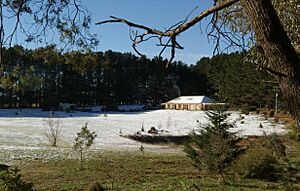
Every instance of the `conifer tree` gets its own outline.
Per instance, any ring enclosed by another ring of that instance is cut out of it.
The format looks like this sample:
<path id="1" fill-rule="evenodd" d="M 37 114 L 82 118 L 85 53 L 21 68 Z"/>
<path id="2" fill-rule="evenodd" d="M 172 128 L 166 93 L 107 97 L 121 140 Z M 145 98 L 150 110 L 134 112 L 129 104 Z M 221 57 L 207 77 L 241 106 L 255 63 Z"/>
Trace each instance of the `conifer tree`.
<path id="1" fill-rule="evenodd" d="M 76 136 L 75 141 L 73 147 L 74 150 L 79 152 L 80 154 L 80 161 L 82 164 L 83 160 L 83 154 L 84 150 L 86 150 L 90 147 L 91 147 L 94 141 L 94 140 L 97 136 L 95 132 L 91 132 L 88 128 L 87 123 L 85 123 L 85 124 L 81 129 L 81 131 L 77 133 L 77 138 Z"/>
<path id="2" fill-rule="evenodd" d="M 234 127 L 234 124 L 228 121 L 229 112 L 222 108 L 219 108 L 215 111 L 207 111 L 207 116 L 209 123 L 202 125 L 200 131 L 193 131 L 190 135 L 190 139 L 189 143 L 185 147 L 185 151 L 187 155 L 192 161 L 193 165 L 200 170 L 205 170 L 210 173 L 220 175 L 224 181 L 225 171 L 229 168 L 235 158 L 236 159 L 244 150 L 236 144 L 240 140 L 236 135 L 236 133 L 230 132 L 230 128 Z"/>

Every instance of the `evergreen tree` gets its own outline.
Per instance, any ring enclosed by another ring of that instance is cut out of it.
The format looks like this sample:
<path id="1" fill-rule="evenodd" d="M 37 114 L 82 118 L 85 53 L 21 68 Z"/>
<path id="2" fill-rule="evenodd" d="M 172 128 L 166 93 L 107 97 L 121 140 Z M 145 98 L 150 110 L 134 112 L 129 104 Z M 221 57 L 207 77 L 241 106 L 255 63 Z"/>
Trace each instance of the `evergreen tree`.
<path id="1" fill-rule="evenodd" d="M 75 141 L 73 147 L 74 150 L 79 152 L 80 156 L 80 162 L 83 162 L 83 157 L 84 151 L 91 147 L 94 142 L 94 140 L 97 136 L 95 132 L 93 131 L 92 133 L 88 128 L 87 123 L 85 123 L 85 124 L 81 129 L 81 131 L 77 133 L 77 138 L 76 136 Z"/>
<path id="2" fill-rule="evenodd" d="M 230 114 L 224 108 L 219 108 L 215 111 L 207 111 L 207 115 L 209 123 L 201 125 L 201 130 L 198 132 L 193 131 L 190 135 L 190 140 L 188 144 L 186 144 L 184 152 L 185 151 L 188 157 L 192 160 L 193 165 L 200 170 L 205 170 L 213 174 L 217 174 L 221 176 L 224 180 L 225 173 L 232 163 L 244 150 L 236 144 L 239 140 L 235 133 L 230 132 L 230 129 L 235 125 L 228 121 L 228 117 Z"/>

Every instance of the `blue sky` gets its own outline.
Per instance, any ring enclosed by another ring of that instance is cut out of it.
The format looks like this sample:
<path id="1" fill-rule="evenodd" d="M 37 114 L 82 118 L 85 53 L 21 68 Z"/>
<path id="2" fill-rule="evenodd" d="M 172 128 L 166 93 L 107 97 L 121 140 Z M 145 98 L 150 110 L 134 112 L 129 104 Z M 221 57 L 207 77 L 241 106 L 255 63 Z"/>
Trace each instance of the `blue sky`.
<path id="1" fill-rule="evenodd" d="M 191 11 L 198 7 L 191 16 L 190 18 L 195 16 L 212 5 L 212 0 L 137 0 L 81 0 L 82 4 L 85 5 L 92 14 L 91 32 L 96 34 L 100 42 L 95 51 L 103 51 L 110 50 L 122 52 L 134 52 L 131 46 L 131 41 L 129 37 L 129 29 L 126 25 L 118 23 L 101 25 L 95 25 L 94 23 L 108 19 L 111 15 L 127 19 L 134 22 L 162 30 L 171 26 L 185 19 Z M 210 18 L 205 18 L 201 23 L 196 25 L 177 38 L 178 42 L 184 47 L 184 50 L 177 50 L 175 60 L 180 60 L 187 64 L 195 64 L 202 56 L 211 56 L 213 51 L 214 45 L 213 43 L 208 41 L 206 34 L 205 29 Z M 161 49 L 156 46 L 157 42 L 151 41 L 143 44 L 139 45 L 139 51 L 144 54 L 149 58 L 151 58 L 158 55 Z M 45 43 L 33 45 L 22 42 L 22 32 L 18 32 L 14 39 L 15 42 L 20 44 L 27 48 L 35 48 L 39 46 L 46 46 Z M 55 43 L 54 37 L 49 34 L 46 41 Z M 6 22 L 6 29 L 13 27 L 13 22 Z M 162 57 L 169 58 L 169 49 Z M 26 17 L 24 17 L 26 23 Z"/>
<path id="2" fill-rule="evenodd" d="M 162 30 L 171 26 L 179 21 L 185 19 L 190 12 L 196 7 L 198 6 L 198 8 L 191 17 L 195 16 L 212 5 L 212 1 L 186 0 L 154 0 L 150 1 L 142 0 L 103 0 L 95 1 L 87 0 L 83 2 L 92 13 L 92 22 L 102 21 L 109 18 L 111 15 L 127 19 L 134 22 L 142 24 Z M 201 21 L 201 27 L 199 23 L 181 35 L 178 40 L 184 48 L 184 50 L 177 50 L 176 56 L 175 60 L 180 60 L 188 64 L 195 64 L 202 56 L 211 56 L 214 46 L 212 42 L 209 43 L 205 32 L 206 23 L 210 20 L 208 18 Z M 102 51 L 111 50 L 123 52 L 133 52 L 131 45 L 131 41 L 129 38 L 129 30 L 126 25 L 118 23 L 113 24 L 97 25 L 98 26 L 92 25 L 92 31 L 97 34 L 100 43 L 96 50 Z M 139 50 L 144 54 L 151 58 L 159 53 L 161 49 L 156 46 L 156 42 L 152 41 L 139 45 Z M 169 54 L 168 50 L 164 56 L 164 57 L 168 58 Z"/>

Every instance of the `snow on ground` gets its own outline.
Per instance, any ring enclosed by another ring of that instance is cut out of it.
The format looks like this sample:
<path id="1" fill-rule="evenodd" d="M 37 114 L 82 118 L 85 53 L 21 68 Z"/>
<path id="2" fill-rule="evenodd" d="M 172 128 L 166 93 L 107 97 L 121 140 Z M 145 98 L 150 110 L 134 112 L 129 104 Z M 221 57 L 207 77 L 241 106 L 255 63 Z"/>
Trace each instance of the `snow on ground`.
<path id="1" fill-rule="evenodd" d="M 201 111 L 158 110 L 138 112 L 107 112 L 98 113 L 80 112 L 68 113 L 55 111 L 53 117 L 55 121 L 59 120 L 62 128 L 59 144 L 61 146 L 57 148 L 50 148 L 44 135 L 47 128 L 46 120 L 48 120 L 49 112 L 45 112 L 38 109 L 0 109 L 0 152 L 6 153 L 10 151 L 15 152 L 26 151 L 26 152 L 39 150 L 45 152 L 49 151 L 58 152 L 64 149 L 70 150 L 73 144 L 76 134 L 86 122 L 88 125 L 89 129 L 96 132 L 97 137 L 92 148 L 102 150 L 116 150 L 120 151 L 133 150 L 139 150 L 141 143 L 130 140 L 119 135 L 124 135 L 133 134 L 141 130 L 142 125 L 146 131 L 152 127 L 163 130 L 163 134 L 174 135 L 187 135 L 191 130 L 199 128 L 200 124 L 207 123 L 206 114 Z M 231 131 L 237 131 L 241 135 L 262 135 L 263 132 L 270 133 L 284 133 L 283 124 L 275 124 L 265 120 L 261 117 L 253 115 L 242 115 L 246 118 L 240 120 L 240 113 L 234 113 L 230 116 L 231 121 L 236 121 L 236 127 Z M 146 149 L 150 150 L 170 151 L 171 148 L 166 146 L 150 145 L 143 145 Z M 260 122 L 264 128 L 259 128 Z"/>

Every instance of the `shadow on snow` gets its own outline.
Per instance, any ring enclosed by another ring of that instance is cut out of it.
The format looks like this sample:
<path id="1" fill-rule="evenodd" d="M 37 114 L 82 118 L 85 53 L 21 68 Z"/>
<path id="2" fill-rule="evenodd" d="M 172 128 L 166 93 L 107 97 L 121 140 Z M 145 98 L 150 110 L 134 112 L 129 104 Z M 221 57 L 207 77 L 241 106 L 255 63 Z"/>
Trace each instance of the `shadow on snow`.
<path id="1" fill-rule="evenodd" d="M 61 118 L 82 117 L 103 117 L 111 115 L 123 115 L 121 114 L 128 115 L 138 115 L 151 112 L 152 111 L 147 110 L 143 111 L 125 112 L 115 111 L 117 112 L 112 111 L 104 112 L 85 112 L 77 111 L 73 112 L 55 111 L 47 111 L 43 111 L 40 109 L 23 109 L 17 108 L 19 109 L 0 109 L 0 118 L 23 118 L 30 117 L 43 118 L 47 118 L 52 115 L 53 118 Z"/>

